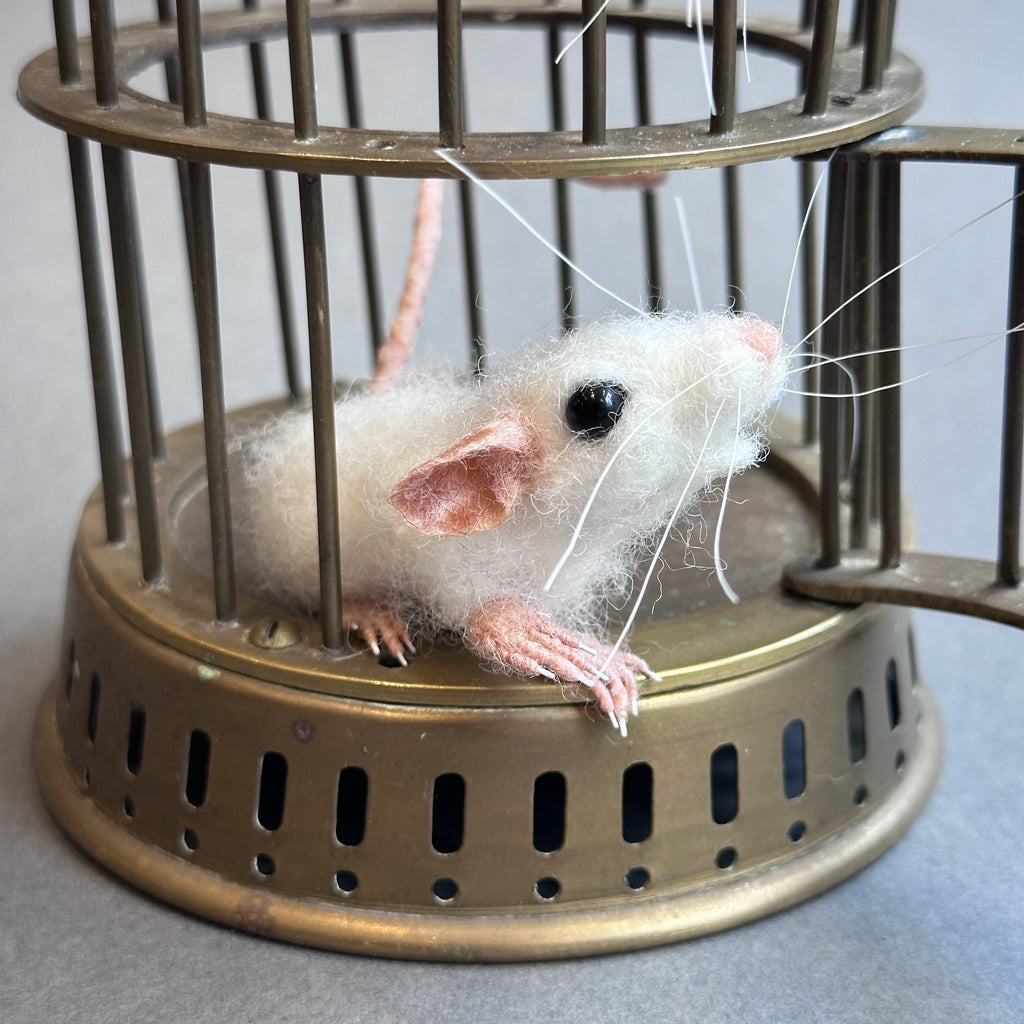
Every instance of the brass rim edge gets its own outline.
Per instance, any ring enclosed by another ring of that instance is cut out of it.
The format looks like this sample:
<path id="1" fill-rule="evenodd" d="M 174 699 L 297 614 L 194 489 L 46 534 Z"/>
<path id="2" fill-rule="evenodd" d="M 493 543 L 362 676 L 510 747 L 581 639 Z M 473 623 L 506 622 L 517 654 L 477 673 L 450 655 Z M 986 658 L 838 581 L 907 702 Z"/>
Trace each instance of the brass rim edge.
<path id="1" fill-rule="evenodd" d="M 77 587 L 96 616 L 134 628 L 146 642 L 161 645 L 203 665 L 300 690 L 374 702 L 479 706 L 556 705 L 566 701 L 559 689 L 482 670 L 477 657 L 456 648 L 436 644 L 428 660 L 417 660 L 398 677 L 369 659 L 342 660 L 316 646 L 316 621 L 247 595 L 241 596 L 237 621 L 218 624 L 191 595 L 208 595 L 211 582 L 180 555 L 168 532 L 174 503 L 197 470 L 191 448 L 202 441 L 197 427 L 187 427 L 167 437 L 169 460 L 161 469 L 161 536 L 175 583 L 173 591 L 139 582 L 134 527 L 130 521 L 128 542 L 111 546 L 104 541 L 101 492 L 97 489 L 86 504 L 71 564 Z M 741 649 L 737 652 L 730 637 L 716 627 L 723 616 L 737 613 L 715 606 L 636 626 L 630 645 L 664 675 L 663 682 L 645 682 L 644 695 L 711 684 L 769 666 L 784 664 L 864 626 L 879 613 L 874 605 L 841 606 L 786 598 L 780 588 L 744 597 L 740 613 L 744 619 Z M 812 515 L 815 496 L 805 451 L 789 442 L 790 426 L 786 423 L 766 470 L 787 484 Z M 272 618 L 284 618 L 297 626 L 302 642 L 272 653 L 247 640 L 251 627 Z M 708 647 L 708 639 L 722 633 L 722 642 Z"/>
<path id="2" fill-rule="evenodd" d="M 309 694 L 402 705 L 428 703 L 447 706 L 528 706 L 586 702 L 583 695 L 564 697 L 559 688 L 496 674 L 484 675 L 477 658 L 467 651 L 442 650 L 443 666 L 434 665 L 435 682 L 389 679 L 373 661 L 356 660 L 352 669 L 317 651 L 307 651 L 301 661 L 274 664 L 266 658 L 267 652 L 256 648 L 248 655 L 242 641 L 250 623 L 228 626 L 190 622 L 191 629 L 202 629 L 202 635 L 190 636 L 185 630 L 167 633 L 156 616 L 139 616 L 97 585 L 81 549 L 77 548 L 72 558 L 72 576 L 93 614 L 135 632 L 138 641 L 165 648 L 208 668 L 224 669 L 261 685 L 280 685 Z M 661 683 L 650 681 L 644 684 L 644 695 L 651 696 L 720 683 L 766 667 L 786 664 L 863 627 L 878 615 L 881 606 L 866 604 L 843 608 L 806 605 L 787 617 L 788 606 L 777 609 L 791 628 L 760 646 L 747 648 L 738 654 L 692 662 L 681 669 L 667 670 Z M 678 630 L 678 619 L 649 624 L 637 630 L 632 647 L 641 653 L 657 642 L 658 632 Z M 775 595 L 758 595 L 743 602 L 752 616 L 782 600 Z M 445 667 L 461 670 L 460 679 L 446 675 Z M 220 643 L 215 640 L 217 630 L 221 632 Z M 652 657 L 656 669 L 661 660 Z M 228 643 L 238 634 L 237 644 Z"/>
<path id="3" fill-rule="evenodd" d="M 96 861 L 129 883 L 163 901 L 206 918 L 267 937 L 340 951 L 410 959 L 507 961 L 565 958 L 649 947 L 723 930 L 790 907 L 843 881 L 875 860 L 901 837 L 926 804 L 938 777 L 942 759 L 942 732 L 936 704 L 926 683 L 918 682 L 921 716 L 916 749 L 898 786 L 887 799 L 849 827 L 786 859 L 737 874 L 724 882 L 632 900 L 626 908 L 607 906 L 516 914 L 448 912 L 416 914 L 355 909 L 318 900 L 283 896 L 228 881 L 210 871 L 184 863 L 128 834 L 95 807 L 66 765 L 58 734 L 55 709 L 57 684 L 45 693 L 37 714 L 33 745 L 36 775 L 47 807 L 66 833 Z"/>
<path id="4" fill-rule="evenodd" d="M 874 92 L 861 91 L 860 49 L 836 47 L 831 90 L 845 101 L 819 116 L 803 117 L 799 98 L 737 115 L 732 133 L 712 136 L 705 120 L 608 130 L 605 146 L 581 146 L 579 133 L 469 133 L 464 158 L 480 176 L 492 178 L 548 178 L 728 165 L 810 153 L 839 146 L 904 123 L 923 101 L 923 74 L 913 60 L 894 52 L 883 88 Z M 184 126 L 179 108 L 119 85 L 120 106 L 111 110 L 96 106 L 91 88 L 92 54 L 86 41 L 80 46 L 83 86 L 60 87 L 55 51 L 48 51 L 27 64 L 19 77 L 18 98 L 30 113 L 57 128 L 101 143 L 190 161 L 328 174 L 453 177 L 456 173 L 437 153 L 436 133 L 322 127 L 316 140 L 296 142 L 291 124 L 258 122 L 210 112 L 209 130 L 197 132 Z M 282 11 L 268 10 L 257 15 L 222 10 L 203 17 L 206 44 L 226 45 L 284 32 Z M 392 20 L 430 19 L 432 7 L 411 5 L 368 6 L 351 3 L 342 8 L 314 9 L 316 30 L 360 27 L 362 19 L 379 24 Z M 165 25 L 126 26 L 119 31 L 118 53 L 128 74 L 156 63 L 177 39 Z M 810 34 L 788 23 L 750 21 L 747 32 L 754 46 L 799 61 L 808 59 Z M 485 22 L 504 15 L 545 23 L 566 18 L 566 12 L 511 4 L 486 4 L 464 8 L 465 18 Z M 686 31 L 681 11 L 609 12 L 609 20 L 667 31 Z M 780 140 L 777 126 L 783 117 L 792 121 L 792 130 Z"/>

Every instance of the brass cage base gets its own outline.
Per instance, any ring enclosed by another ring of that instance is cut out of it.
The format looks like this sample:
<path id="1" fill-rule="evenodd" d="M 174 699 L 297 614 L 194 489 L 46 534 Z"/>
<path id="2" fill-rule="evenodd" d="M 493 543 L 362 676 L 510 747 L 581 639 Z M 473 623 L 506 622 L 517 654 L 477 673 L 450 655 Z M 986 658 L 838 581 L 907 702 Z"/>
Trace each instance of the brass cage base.
<path id="1" fill-rule="evenodd" d="M 589 712 L 580 696 L 543 682 L 492 676 L 461 650 L 437 644 L 403 670 L 382 668 L 366 653 L 334 658 L 318 648 L 316 623 L 267 616 L 269 607 L 250 600 L 237 623 L 217 626 L 188 603 L 208 599 L 185 558 L 169 560 L 176 587 L 145 588 L 135 578 L 133 541 L 122 547 L 102 543 L 102 508 L 96 495 L 85 511 L 69 584 L 65 671 L 41 704 L 35 737 L 36 769 L 50 811 L 87 853 L 136 886 L 189 911 L 259 934 L 341 950 L 425 959 L 508 960 L 575 956 L 648 946 L 726 928 L 794 904 L 847 878 L 895 842 L 923 806 L 940 769 L 941 731 L 937 712 L 915 668 L 910 618 L 905 610 L 870 606 L 841 608 L 788 597 L 776 583 L 754 588 L 739 606 L 713 604 L 638 627 L 631 642 L 665 677 L 646 686 L 626 739 Z M 198 433 L 188 429 L 171 437 L 160 480 L 168 552 L 181 550 L 180 530 L 197 490 Z M 776 457 L 771 468 L 741 478 L 755 491 L 781 487 L 799 508 L 809 502 L 795 462 Z M 771 536 L 772 503 L 764 494 L 734 509 L 738 529 L 748 517 L 752 537 Z M 741 588 L 758 576 L 735 562 L 733 581 Z"/>

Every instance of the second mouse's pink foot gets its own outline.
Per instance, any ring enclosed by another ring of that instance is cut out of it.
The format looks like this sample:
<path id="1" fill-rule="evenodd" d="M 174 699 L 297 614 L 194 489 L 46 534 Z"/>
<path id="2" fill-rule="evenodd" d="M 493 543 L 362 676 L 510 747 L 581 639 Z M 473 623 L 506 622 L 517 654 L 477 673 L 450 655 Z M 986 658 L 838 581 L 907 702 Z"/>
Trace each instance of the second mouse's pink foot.
<path id="1" fill-rule="evenodd" d="M 539 675 L 557 681 L 583 684 L 591 690 L 595 701 L 624 737 L 628 716 L 637 712 L 638 676 L 656 677 L 644 660 L 626 651 L 616 651 L 591 637 L 560 627 L 545 615 L 512 598 L 493 599 L 469 619 L 466 630 L 467 642 L 482 656 L 519 675 L 528 676 Z"/>
<path id="2" fill-rule="evenodd" d="M 380 656 L 383 650 L 404 667 L 408 664 L 406 654 L 414 654 L 415 650 L 410 637 L 405 619 L 388 604 L 368 598 L 346 598 L 342 603 L 341 620 L 342 628 L 348 632 L 355 632 L 376 656 Z"/>

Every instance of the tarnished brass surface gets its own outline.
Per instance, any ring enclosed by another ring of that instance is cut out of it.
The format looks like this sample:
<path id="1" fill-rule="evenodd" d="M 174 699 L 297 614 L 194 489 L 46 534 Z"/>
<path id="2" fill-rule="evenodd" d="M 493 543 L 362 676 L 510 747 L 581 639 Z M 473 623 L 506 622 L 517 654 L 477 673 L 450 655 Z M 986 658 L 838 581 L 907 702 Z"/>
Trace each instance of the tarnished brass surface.
<path id="1" fill-rule="evenodd" d="M 314 897 L 284 893 L 274 885 L 227 878 L 194 862 L 181 852 L 149 842 L 129 824 L 99 808 L 81 774 L 73 772 L 63 754 L 55 706 L 60 699 L 57 687 L 44 699 L 37 717 L 34 748 L 37 774 L 50 811 L 81 846 L 112 871 L 154 895 L 187 910 L 263 936 L 344 951 L 420 959 L 463 960 L 524 960 L 579 956 L 638 948 L 689 938 L 734 926 L 785 908 L 836 884 L 870 863 L 898 839 L 921 810 L 932 789 L 941 763 L 941 728 L 928 687 L 919 682 L 916 692 L 921 708 L 916 747 L 897 784 L 882 802 L 875 800 L 838 834 L 786 850 L 784 855 L 753 869 L 719 872 L 716 877 L 677 887 L 661 886 L 653 877 L 650 892 L 634 892 L 622 886 L 609 898 L 581 906 L 525 906 L 501 913 L 465 913 L 454 907 L 421 913 L 397 902 L 390 910 L 371 907 L 327 889 Z M 619 864 L 647 863 L 644 852 L 631 850 L 612 837 Z M 538 854 L 517 873 L 529 884 L 531 873 L 550 870 Z M 381 868 L 393 878 L 402 874 L 405 866 L 390 858 Z"/>
<path id="2" fill-rule="evenodd" d="M 821 600 L 840 602 L 878 601 L 970 615 L 1024 628 L 1024 587 L 1007 585 L 994 581 L 993 563 L 985 560 L 916 552 L 903 553 L 900 566 L 890 569 L 879 568 L 877 555 L 865 552 L 846 553 L 840 566 L 821 570 L 812 564 L 788 566 L 784 577 L 787 585 L 796 592 Z"/>
<path id="3" fill-rule="evenodd" d="M 1024 133 L 1020 129 L 959 126 L 906 125 L 886 130 L 850 147 L 849 152 L 851 156 L 877 157 L 881 156 L 897 158 L 902 162 L 915 161 L 975 162 L 1018 165 L 1024 158 Z"/>
<path id="4" fill-rule="evenodd" d="M 383 669 L 365 652 L 341 659 L 322 653 L 310 622 L 290 615 L 281 629 L 282 610 L 247 597 L 236 625 L 213 624 L 209 579 L 183 553 L 201 457 L 200 431 L 190 428 L 171 436 L 159 478 L 168 582 L 149 588 L 138 582 L 136 542 L 104 544 L 98 495 L 85 510 L 69 586 L 63 675 L 42 703 L 36 740 L 37 773 L 54 816 L 87 851 L 127 880 L 176 905 L 253 932 L 337 949 L 433 959 L 531 959 L 635 948 L 724 928 L 785 907 L 842 880 L 895 841 L 925 801 L 940 764 L 938 718 L 916 674 L 907 612 L 863 606 L 844 610 L 787 596 L 761 568 L 773 560 L 751 538 L 771 536 L 775 519 L 792 525 L 779 536 L 779 559 L 813 545 L 803 452 L 745 476 L 749 500 L 734 511 L 730 577 L 745 598 L 738 607 L 707 598 L 703 572 L 648 614 L 633 641 L 664 672 L 665 682 L 645 687 L 627 740 L 573 695 L 541 680 L 517 680 L 485 673 L 467 651 L 437 645 L 406 670 Z M 802 782 L 795 789 L 782 738 L 795 721 L 802 723 Z M 736 775 L 711 769 L 716 751 L 731 751 Z M 559 775 L 562 795 L 541 800 L 537 787 Z M 354 771 L 363 795 L 338 797 Z"/>
<path id="5" fill-rule="evenodd" d="M 131 89 L 130 78 L 177 50 L 177 34 L 174 26 L 144 25 L 118 28 L 119 106 L 110 110 L 96 105 L 89 43 L 81 44 L 82 85 L 60 87 L 54 51 L 41 55 L 23 69 L 18 94 L 28 111 L 62 130 L 107 144 L 193 161 L 328 174 L 451 177 L 454 170 L 435 153 L 440 141 L 435 133 L 321 126 L 316 139 L 296 141 L 294 126 L 209 113 L 208 127 L 199 132 L 184 125 L 180 108 Z M 549 178 L 726 165 L 810 153 L 854 141 L 905 121 L 921 103 L 924 81 L 917 65 L 895 52 L 880 90 L 861 91 L 862 50 L 839 40 L 830 79 L 833 101 L 821 116 L 804 116 L 800 97 L 758 110 L 737 113 L 731 132 L 709 133 L 707 120 L 610 129 L 602 146 L 583 145 L 579 132 L 468 132 L 460 156 L 481 176 L 491 178 Z M 376 0 L 354 0 L 344 5 L 316 5 L 311 13 L 314 33 L 344 30 L 381 31 L 398 24 L 432 26 L 437 12 L 434 2 L 381 3 Z M 203 46 L 219 47 L 284 36 L 284 8 L 255 11 L 222 11 L 203 14 Z M 463 5 L 463 20 L 468 25 L 579 25 L 579 7 L 506 3 L 470 3 Z M 750 20 L 747 31 L 751 47 L 788 59 L 798 68 L 808 61 L 811 33 L 786 23 Z M 609 28 L 640 26 L 655 34 L 693 35 L 683 10 L 608 11 Z"/>

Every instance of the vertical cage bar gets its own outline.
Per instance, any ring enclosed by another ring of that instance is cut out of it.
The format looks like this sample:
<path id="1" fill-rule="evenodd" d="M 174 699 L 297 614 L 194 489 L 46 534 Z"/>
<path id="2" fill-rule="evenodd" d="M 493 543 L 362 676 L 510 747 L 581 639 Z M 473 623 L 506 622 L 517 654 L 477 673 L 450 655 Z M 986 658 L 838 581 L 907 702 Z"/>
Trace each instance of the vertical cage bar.
<path id="1" fill-rule="evenodd" d="M 139 264 L 136 251 L 137 233 L 128 155 L 124 150 L 104 144 L 101 149 L 124 373 L 143 580 L 150 583 L 156 582 L 163 576 L 153 468 L 154 444 L 150 403 L 150 391 L 139 296 Z M 117 81 L 114 48 L 114 21 L 110 0 L 90 0 L 90 17 L 97 105 L 111 110 L 118 105 Z"/>
<path id="2" fill-rule="evenodd" d="M 853 9 L 850 28 L 850 41 L 853 46 L 859 46 L 863 44 L 866 30 L 867 6 L 868 0 L 856 0 Z"/>
<path id="3" fill-rule="evenodd" d="M 898 267 L 901 259 L 901 164 L 895 160 L 883 160 L 879 165 L 878 239 L 879 251 L 879 273 L 887 275 L 878 284 L 879 349 L 878 366 L 879 384 L 883 389 L 878 395 L 880 446 L 879 484 L 881 504 L 881 544 L 880 567 L 893 569 L 900 564 L 902 543 L 901 530 L 901 365 L 901 285 Z"/>
<path id="4" fill-rule="evenodd" d="M 811 53 L 807 73 L 807 83 L 803 113 L 814 116 L 823 114 L 827 105 L 838 15 L 839 0 L 816 0 Z"/>
<path id="5" fill-rule="evenodd" d="M 735 113 L 737 37 L 737 0 L 715 0 L 713 7 L 712 95 L 714 100 L 715 112 L 711 115 L 710 128 L 711 134 L 723 134 L 733 130 Z"/>
<path id="6" fill-rule="evenodd" d="M 805 29 L 813 28 L 816 0 L 802 0 L 801 7 L 800 26 Z"/>
<path id="7" fill-rule="evenodd" d="M 115 108 L 119 105 L 114 47 L 114 25 L 112 0 L 90 0 L 90 25 L 96 100 L 98 106 L 109 109 Z"/>
<path id="8" fill-rule="evenodd" d="M 884 70 L 888 59 L 887 53 L 890 27 L 890 10 L 893 0 L 867 0 L 867 6 L 861 91 L 877 91 L 882 87 Z"/>
<path id="9" fill-rule="evenodd" d="M 463 108 L 462 17 L 461 0 L 438 0 L 438 27 L 437 31 L 438 57 L 439 135 L 442 148 L 461 148 L 463 144 Z"/>
<path id="10" fill-rule="evenodd" d="M 287 29 L 295 138 L 300 141 L 312 141 L 318 136 L 310 11 L 308 0 L 287 0 Z"/>
<path id="11" fill-rule="evenodd" d="M 329 651 L 342 648 L 341 609 L 340 516 L 338 496 L 336 435 L 325 228 L 322 180 L 319 175 L 299 173 L 298 179 L 308 321 L 320 580 L 320 612 L 323 644 Z M 318 133 L 312 53 L 312 39 L 308 4 L 302 0 L 287 0 L 288 38 L 296 139 L 314 139 Z"/>
<path id="12" fill-rule="evenodd" d="M 734 165 L 727 165 L 723 170 L 724 211 L 726 223 L 727 300 L 737 312 L 743 308 L 742 235 L 742 223 L 739 192 L 739 168 Z"/>
<path id="13" fill-rule="evenodd" d="M 584 25 L 590 25 L 583 38 L 582 47 L 583 78 L 582 109 L 583 124 L 582 133 L 584 145 L 604 145 L 606 140 L 607 76 L 607 60 L 606 43 L 607 21 L 606 11 L 601 9 L 601 0 L 582 0 L 582 17 Z"/>
<path id="14" fill-rule="evenodd" d="M 482 312 L 479 301 L 481 290 L 474 193 L 472 183 L 462 178 L 458 184 L 463 258 L 467 305 L 467 313 L 470 335 L 470 357 L 475 373 L 481 373 L 485 367 L 486 353 Z"/>
<path id="15" fill-rule="evenodd" d="M 53 0 L 53 13 L 59 72 L 61 84 L 66 86 L 79 84 L 81 80 L 79 58 L 77 44 L 77 32 L 74 6 L 71 0 Z"/>
<path id="16" fill-rule="evenodd" d="M 283 358 L 288 391 L 293 403 L 299 399 L 300 390 L 299 361 L 294 326 L 294 304 L 286 254 L 287 250 L 278 173 L 271 170 L 263 170 L 264 190 L 271 244 Z M 254 98 L 257 117 L 263 121 L 272 121 L 272 113 L 264 44 L 252 41 L 249 45 L 250 64 L 252 73 Z M 258 0 L 243 0 L 246 11 L 258 9 Z"/>
<path id="17" fill-rule="evenodd" d="M 648 294 L 648 308 L 655 313 L 664 307 L 664 287 L 660 253 L 660 220 L 658 214 L 657 193 L 650 187 L 642 189 L 642 203 Z M 651 119 L 649 50 L 647 31 L 639 25 L 633 32 L 633 47 L 636 115 L 638 125 L 650 125 Z M 644 0 L 632 0 L 632 6 L 636 9 L 643 8 Z"/>
<path id="18" fill-rule="evenodd" d="M 103 145 L 102 152 L 105 186 L 124 370 L 143 579 L 150 584 L 159 581 L 162 575 L 162 560 L 153 469 L 154 452 L 147 380 L 146 362 L 138 297 L 139 287 L 135 249 L 134 206 L 131 200 L 128 160 L 125 150 Z"/>
<path id="19" fill-rule="evenodd" d="M 799 163 L 800 173 L 800 209 L 801 223 L 806 219 L 806 229 L 802 241 L 802 305 L 803 325 L 802 334 L 813 352 L 817 350 L 817 335 L 812 336 L 819 321 L 818 292 L 818 243 L 815 211 L 811 207 L 815 189 L 815 165 L 808 160 Z M 803 402 L 803 440 L 805 444 L 812 444 L 817 440 L 819 402 L 813 395 L 807 395 Z M 819 371 L 812 358 L 811 364 L 805 374 L 806 390 L 812 393 L 818 391 Z"/>
<path id="20" fill-rule="evenodd" d="M 69 134 L 68 142 L 85 304 L 107 538 L 108 542 L 120 542 L 126 538 L 126 521 L 124 505 L 126 486 L 121 438 L 122 430 L 115 370 L 108 326 L 109 322 L 102 271 L 92 178 L 87 141 Z"/>
<path id="21" fill-rule="evenodd" d="M 897 0 L 889 0 L 887 7 L 887 15 L 886 34 L 884 52 L 884 63 L 887 68 L 891 62 L 894 40 L 897 4 Z"/>
<path id="22" fill-rule="evenodd" d="M 137 208 L 133 164 L 126 156 L 124 172 L 128 201 L 131 206 L 130 226 L 133 233 L 133 257 L 135 261 L 134 284 L 141 336 L 151 435 L 154 457 L 163 458 L 166 454 L 160 403 L 155 377 L 156 365 L 152 336 L 147 287 L 145 277 L 139 218 Z"/>
<path id="23" fill-rule="evenodd" d="M 1015 586 L 1021 584 L 1020 546 L 1022 483 L 1022 461 L 1024 457 L 1024 346 L 1020 333 L 1008 334 L 1006 341 L 1004 402 L 997 580 L 1001 583 Z M 1020 194 L 1024 186 L 1024 165 L 1018 165 L 1015 177 L 1013 210 L 1010 282 L 1008 309 L 1008 329 L 1014 330 L 1024 323 L 1024 197 Z"/>
<path id="24" fill-rule="evenodd" d="M 369 183 L 364 176 L 356 176 L 352 179 L 355 192 L 365 295 L 373 352 L 377 353 L 384 340 L 383 316 L 378 268 L 377 248 L 370 202 Z M 358 129 L 363 125 L 361 97 L 353 34 L 347 31 L 339 33 L 339 46 L 348 126 Z"/>
<path id="25" fill-rule="evenodd" d="M 183 119 L 186 126 L 192 128 L 205 127 L 207 123 L 201 47 L 201 33 L 200 18 L 197 0 L 178 0 L 177 7 L 178 13 L 177 17 L 182 88 Z"/>
<path id="26" fill-rule="evenodd" d="M 550 121 L 551 130 L 557 132 L 564 131 L 566 126 L 565 101 L 562 72 L 556 61 L 561 48 L 558 21 L 552 21 L 547 30 L 547 55 Z M 572 260 L 572 237 L 568 181 L 557 177 L 553 182 L 556 220 L 556 228 L 559 251 Z M 564 331 L 570 330 L 575 320 L 575 294 L 572 268 L 563 260 L 556 259 L 561 297 L 561 324 Z"/>
<path id="27" fill-rule="evenodd" d="M 223 378 L 219 322 L 211 174 L 208 164 L 187 162 L 188 194 L 194 260 L 193 289 L 197 328 L 200 366 L 216 616 L 219 621 L 232 621 L 237 613 L 235 574 L 231 520 Z M 198 129 L 205 127 L 207 120 L 198 0 L 178 0 L 178 26 L 183 92 L 183 118 L 187 126 Z"/>
<path id="28" fill-rule="evenodd" d="M 868 353 L 877 347 L 875 328 L 877 320 L 876 290 L 869 286 L 877 278 L 876 237 L 877 178 L 875 162 L 859 160 L 851 166 L 849 229 L 851 256 L 850 276 L 850 295 L 866 290 L 849 307 L 848 352 Z M 858 399 L 860 409 L 851 475 L 853 485 L 850 530 L 850 546 L 855 548 L 867 547 L 873 497 L 877 396 L 869 393 Z M 857 392 L 870 392 L 874 390 L 876 356 L 866 355 L 851 361 Z"/>
<path id="29" fill-rule="evenodd" d="M 67 140 L 75 209 L 92 380 L 107 540 L 112 543 L 124 540 L 126 535 L 126 519 L 123 501 L 126 489 L 121 441 L 121 423 L 104 285 L 88 143 L 83 138 L 68 135 Z M 74 9 L 69 0 L 53 0 L 54 19 L 60 78 L 64 86 L 81 82 Z"/>
<path id="30" fill-rule="evenodd" d="M 332 357 L 331 346 L 322 181 L 319 175 L 299 175 L 299 188 L 307 299 L 314 448 L 320 570 L 320 613 L 324 647 L 332 651 L 341 648 L 343 641 L 341 628 L 340 513 L 338 502 L 336 439 Z"/>
<path id="31" fill-rule="evenodd" d="M 176 159 L 176 167 L 190 276 L 194 278 L 195 270 L 194 245 L 192 234 L 191 208 L 188 191 L 189 184 L 188 173 L 185 161 Z M 182 89 L 179 64 L 177 55 L 170 55 L 164 61 L 166 87 L 168 100 L 173 104 L 182 104 Z M 174 0 L 157 0 L 158 18 L 161 24 L 174 25 L 176 21 Z"/>
<path id="32" fill-rule="evenodd" d="M 824 356 L 836 359 L 841 355 L 841 320 L 837 312 L 843 300 L 848 164 L 844 158 L 837 156 L 832 162 L 829 172 L 826 224 L 825 267 L 822 310 L 830 319 L 822 327 L 821 350 Z M 840 564 L 840 485 L 842 454 L 841 405 L 838 398 L 821 398 L 819 411 L 820 429 L 821 549 L 819 567 L 828 568 Z M 840 372 L 834 363 L 825 361 L 820 370 L 821 394 L 837 396 L 840 392 Z"/>

